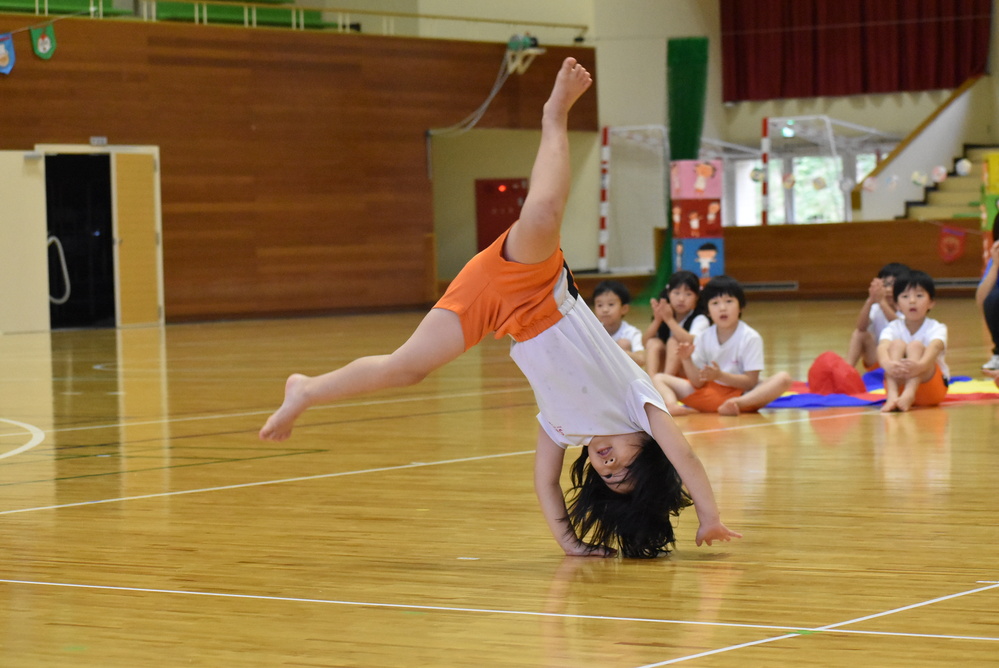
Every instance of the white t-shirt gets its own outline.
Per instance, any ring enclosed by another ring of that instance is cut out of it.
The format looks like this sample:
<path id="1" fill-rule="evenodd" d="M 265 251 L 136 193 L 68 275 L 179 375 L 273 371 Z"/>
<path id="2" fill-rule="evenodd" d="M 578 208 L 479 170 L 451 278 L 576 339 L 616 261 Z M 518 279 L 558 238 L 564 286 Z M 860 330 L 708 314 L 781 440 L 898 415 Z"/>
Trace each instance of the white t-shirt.
<path id="1" fill-rule="evenodd" d="M 869 313 L 869 323 L 868 330 L 873 336 L 875 340 L 879 340 L 881 333 L 889 323 L 895 320 L 889 321 L 879 303 L 874 303 L 871 307 Z M 897 311 L 896 316 L 897 319 L 902 319 L 902 314 Z"/>
<path id="2" fill-rule="evenodd" d="M 734 333 L 724 344 L 719 343 L 717 325 L 712 325 L 696 337 L 694 344 L 695 348 L 691 358 L 696 367 L 702 368 L 713 362 L 717 363 L 722 372 L 733 374 L 743 374 L 750 371 L 763 371 L 764 364 L 763 340 L 759 333 L 741 320 Z"/>
<path id="3" fill-rule="evenodd" d="M 691 311 L 682 319 L 677 321 L 678 325 L 695 337 L 710 326 L 711 322 L 708 317 L 703 314 Z M 672 336 L 672 332 L 665 323 L 661 323 L 657 332 L 657 334 L 661 340 L 666 341 Z"/>
<path id="4" fill-rule="evenodd" d="M 689 333 L 696 338 L 696 336 L 711 326 L 711 322 L 708 317 L 703 314 L 698 314 L 694 315 L 692 311 L 680 324 L 682 328 L 685 323 L 693 317 L 693 319 L 688 330 Z"/>
<path id="5" fill-rule="evenodd" d="M 623 320 L 618 330 L 610 336 L 615 342 L 624 339 L 630 341 L 631 345 L 631 351 L 636 352 L 644 350 L 643 340 L 643 333 L 636 327 Z"/>
<path id="6" fill-rule="evenodd" d="M 651 428 L 644 406 L 649 403 L 666 413 L 665 404 L 648 376 L 610 336 L 582 299 L 570 294 L 564 270 L 553 292 L 563 318 L 540 334 L 526 341 L 511 343 L 511 356 L 531 384 L 540 410 L 538 421 L 549 437 L 561 447 L 587 445 L 593 436 L 644 432 L 651 435 Z"/>
<path id="7" fill-rule="evenodd" d="M 917 340 L 927 347 L 932 340 L 940 340 L 944 345 L 944 349 L 937 358 L 937 362 L 941 369 L 943 377 L 949 382 L 949 369 L 945 362 L 945 355 L 948 333 L 947 326 L 931 318 L 927 317 L 916 333 L 910 333 L 904 319 L 900 319 L 890 322 L 880 335 L 879 341 L 903 340 L 906 344 Z"/>

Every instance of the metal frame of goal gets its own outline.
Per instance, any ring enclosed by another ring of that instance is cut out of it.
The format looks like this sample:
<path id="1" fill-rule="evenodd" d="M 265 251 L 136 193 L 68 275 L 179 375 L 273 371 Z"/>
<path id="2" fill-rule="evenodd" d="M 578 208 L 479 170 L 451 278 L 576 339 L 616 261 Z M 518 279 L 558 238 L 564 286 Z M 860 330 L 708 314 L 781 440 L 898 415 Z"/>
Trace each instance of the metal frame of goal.
<path id="1" fill-rule="evenodd" d="M 602 131 L 598 271 L 602 273 L 650 273 L 655 271 L 658 250 L 654 246 L 654 229 L 667 227 L 669 193 L 669 144 L 667 127 L 660 125 L 642 125 L 638 126 L 605 126 Z"/>

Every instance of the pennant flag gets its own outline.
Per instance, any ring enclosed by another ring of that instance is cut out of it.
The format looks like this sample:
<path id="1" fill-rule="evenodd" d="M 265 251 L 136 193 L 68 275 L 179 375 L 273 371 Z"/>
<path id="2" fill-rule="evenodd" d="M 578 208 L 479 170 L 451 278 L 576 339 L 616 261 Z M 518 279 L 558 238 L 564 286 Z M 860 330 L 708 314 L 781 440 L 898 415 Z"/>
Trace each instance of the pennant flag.
<path id="1" fill-rule="evenodd" d="M 938 252 L 943 262 L 947 263 L 951 263 L 957 260 L 964 254 L 966 239 L 966 233 L 963 229 L 944 226 L 941 228 L 940 235 L 938 239 Z"/>
<path id="2" fill-rule="evenodd" d="M 0 74 L 6 75 L 10 73 L 15 63 L 15 56 L 12 35 L 10 32 L 5 34 L 0 34 Z"/>
<path id="3" fill-rule="evenodd" d="M 35 53 L 38 57 L 46 60 L 51 58 L 56 48 L 56 41 L 53 24 L 50 23 L 43 26 L 30 28 L 30 36 L 32 45 Z"/>

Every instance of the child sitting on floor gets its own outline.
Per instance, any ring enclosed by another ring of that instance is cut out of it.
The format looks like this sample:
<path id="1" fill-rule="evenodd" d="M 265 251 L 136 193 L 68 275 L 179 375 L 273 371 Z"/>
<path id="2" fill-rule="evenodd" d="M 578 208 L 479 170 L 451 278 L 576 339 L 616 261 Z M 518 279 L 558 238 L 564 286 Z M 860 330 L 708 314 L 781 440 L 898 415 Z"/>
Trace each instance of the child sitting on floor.
<path id="1" fill-rule="evenodd" d="M 869 371 L 878 367 L 877 349 L 880 335 L 888 323 L 900 317 L 893 295 L 893 286 L 896 278 L 909 270 L 905 264 L 894 262 L 884 266 L 870 284 L 868 297 L 859 313 L 855 329 L 851 335 L 846 360 L 851 367 L 855 367 L 858 361 L 862 361 L 865 369 Z"/>
<path id="2" fill-rule="evenodd" d="M 682 376 L 682 365 L 677 353 L 678 344 L 684 342 L 690 343 L 701 332 L 708 328 L 711 323 L 699 306 L 700 281 L 693 272 L 682 270 L 674 273 L 669 279 L 659 298 L 650 300 L 653 315 L 653 319 L 644 334 L 646 354 L 646 370 L 651 377 L 660 372 L 676 376 Z"/>
<path id="3" fill-rule="evenodd" d="M 763 341 L 761 335 L 740 319 L 747 300 L 742 287 L 735 279 L 723 275 L 711 279 L 702 290 L 701 299 L 706 305 L 713 324 L 701 333 L 693 343 L 679 343 L 678 350 L 687 378 L 658 373 L 653 380 L 672 416 L 696 412 L 713 412 L 734 416 L 759 409 L 780 396 L 791 387 L 792 379 L 785 371 L 762 380 L 759 375 L 764 367 Z"/>
<path id="4" fill-rule="evenodd" d="M 934 305 L 935 287 L 933 279 L 924 272 L 915 270 L 895 279 L 893 294 L 903 318 L 890 323 L 881 334 L 878 349 L 878 359 L 885 372 L 886 401 L 881 412 L 906 411 L 913 406 L 937 406 L 945 398 L 949 381 L 949 371 L 944 359 L 947 342 L 947 327 L 927 315 Z"/>
<path id="5" fill-rule="evenodd" d="M 618 281 L 610 280 L 604 280 L 599 283 L 594 290 L 593 297 L 593 312 L 615 342 L 640 366 L 644 366 L 646 362 L 646 354 L 642 339 L 642 332 L 623 319 L 630 309 L 631 296 L 626 286 Z"/>

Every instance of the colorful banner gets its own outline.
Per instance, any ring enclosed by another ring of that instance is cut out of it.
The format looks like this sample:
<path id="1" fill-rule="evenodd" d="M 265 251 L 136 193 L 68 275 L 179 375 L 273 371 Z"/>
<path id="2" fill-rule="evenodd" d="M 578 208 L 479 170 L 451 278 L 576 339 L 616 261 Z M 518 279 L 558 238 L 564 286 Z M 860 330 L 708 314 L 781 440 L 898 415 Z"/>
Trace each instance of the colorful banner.
<path id="1" fill-rule="evenodd" d="M 15 55 L 12 36 L 11 32 L 4 34 L 0 34 L 0 74 L 8 75 L 14 67 L 15 61 Z"/>
<path id="2" fill-rule="evenodd" d="M 32 45 L 35 53 L 38 57 L 46 60 L 51 58 L 56 48 L 56 40 L 54 30 L 54 25 L 50 23 L 40 27 L 34 27 L 30 28 L 30 36 Z"/>
<path id="3" fill-rule="evenodd" d="M 942 261 L 945 263 L 951 263 L 958 259 L 964 254 L 966 239 L 966 233 L 963 229 L 944 226 L 941 229 L 938 241 L 938 251 Z"/>

